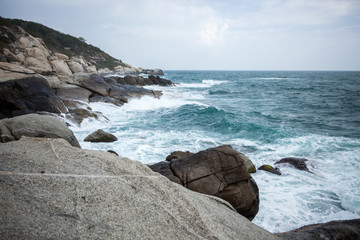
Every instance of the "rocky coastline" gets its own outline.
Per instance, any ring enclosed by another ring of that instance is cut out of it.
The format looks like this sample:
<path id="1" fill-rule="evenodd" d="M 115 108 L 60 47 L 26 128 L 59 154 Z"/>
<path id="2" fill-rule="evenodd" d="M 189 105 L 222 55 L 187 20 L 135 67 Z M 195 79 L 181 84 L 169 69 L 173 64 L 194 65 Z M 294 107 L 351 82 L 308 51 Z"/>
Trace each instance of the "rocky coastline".
<path id="1" fill-rule="evenodd" d="M 259 190 L 250 173 L 256 171 L 254 164 L 246 156 L 227 145 L 209 149 L 196 153 L 178 151 L 169 155 L 166 161 L 150 166 L 107 152 L 81 149 L 77 139 L 65 123 L 64 119 L 80 125 L 84 118 L 98 118 L 102 113 L 92 111 L 89 102 L 103 102 L 120 106 L 132 99 L 144 96 L 161 97 L 161 92 L 143 88 L 148 85 L 173 86 L 172 82 L 161 77 L 164 73 L 159 69 L 149 69 L 135 68 L 127 64 L 118 65 L 111 70 L 105 68 L 99 69 L 81 56 L 69 56 L 51 51 L 42 40 L 32 36 L 22 29 L 1 26 L 1 36 L 12 40 L 0 55 L 0 181 L 2 194 L 0 201 L 0 239 L 7 239 L 286 239 L 360 239 L 360 220 L 339 221 L 308 226 L 285 233 L 273 234 L 251 223 L 259 208 Z M 285 159 L 278 164 L 289 163 L 307 170 L 304 159 Z"/>

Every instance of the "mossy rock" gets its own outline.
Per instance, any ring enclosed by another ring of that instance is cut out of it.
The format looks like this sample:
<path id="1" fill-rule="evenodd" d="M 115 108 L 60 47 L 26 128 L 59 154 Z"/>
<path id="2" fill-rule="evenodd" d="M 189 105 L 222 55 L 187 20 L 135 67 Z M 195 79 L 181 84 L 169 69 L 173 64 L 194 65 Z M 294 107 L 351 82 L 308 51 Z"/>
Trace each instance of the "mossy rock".
<path id="1" fill-rule="evenodd" d="M 256 167 L 255 166 L 251 167 L 249 170 L 248 168 L 248 173 L 256 173 Z"/>
<path id="2" fill-rule="evenodd" d="M 262 166 L 257 169 L 259 170 L 263 170 L 277 175 L 281 175 L 281 173 L 279 169 L 277 168 L 275 168 L 270 165 L 262 165 Z"/>

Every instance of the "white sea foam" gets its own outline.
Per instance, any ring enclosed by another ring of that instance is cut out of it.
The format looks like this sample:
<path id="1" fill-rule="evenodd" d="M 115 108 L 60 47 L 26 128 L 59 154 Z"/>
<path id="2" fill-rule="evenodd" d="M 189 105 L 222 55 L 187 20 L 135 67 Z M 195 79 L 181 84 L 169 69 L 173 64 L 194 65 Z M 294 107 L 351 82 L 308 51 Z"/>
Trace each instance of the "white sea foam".
<path id="1" fill-rule="evenodd" d="M 184 83 L 174 87 L 165 87 L 151 86 L 146 88 L 163 91 L 163 96 L 159 99 L 148 97 L 130 100 L 128 104 L 121 107 L 102 103 L 91 103 L 90 105 L 94 110 L 101 111 L 109 120 L 95 121 L 91 119 L 86 119 L 81 128 L 71 127 L 83 148 L 105 150 L 113 149 L 120 155 L 146 164 L 164 160 L 172 151 L 179 150 L 195 152 L 208 148 L 224 144 L 231 144 L 233 148 L 246 154 L 254 163 L 258 167 L 264 164 L 276 165 L 274 163 L 284 157 L 303 157 L 309 159 L 309 168 L 314 174 L 295 169 L 288 165 L 278 165 L 283 175 L 278 176 L 260 170 L 253 176 L 259 186 L 260 194 L 260 210 L 253 222 L 258 225 L 272 232 L 288 231 L 308 224 L 324 222 L 333 220 L 359 218 L 360 214 L 360 148 L 360 141 L 356 139 L 313 134 L 275 139 L 269 143 L 259 140 L 235 138 L 229 134 L 202 130 L 195 127 L 184 131 L 181 127 L 169 130 L 158 126 L 152 127 L 152 121 L 149 116 L 156 116 L 160 117 L 184 105 L 204 105 L 209 104 L 206 93 L 210 87 L 221 84 L 226 84 L 226 81 L 206 80 L 196 83 Z M 82 141 L 87 135 L 99 127 L 114 134 L 120 139 L 112 143 L 90 143 Z"/>
<path id="2" fill-rule="evenodd" d="M 215 85 L 218 85 L 223 84 L 229 82 L 225 80 L 214 80 L 208 79 L 210 80 L 202 80 L 202 82 L 200 83 L 181 83 L 178 85 L 179 87 L 190 88 L 207 88 L 211 87 Z"/>
<path id="3" fill-rule="evenodd" d="M 261 171 L 253 175 L 259 187 L 260 193 L 260 210 L 253 222 L 273 232 L 277 232 L 288 231 L 309 224 L 330 221 L 336 219 L 346 219 L 359 218 L 360 212 L 360 189 L 356 187 L 360 184 L 360 161 L 359 157 L 354 159 L 354 156 L 360 156 L 360 152 L 354 153 L 354 144 L 360 144 L 358 140 L 343 138 L 315 135 L 304 136 L 284 139 L 274 144 L 260 146 L 254 145 L 259 148 L 259 151 L 251 152 L 248 155 L 257 166 L 268 164 L 279 167 L 283 174 L 282 176 L 277 176 Z M 292 168 L 288 165 L 274 165 L 275 161 L 287 156 L 304 157 L 310 159 L 307 163 L 310 169 L 314 174 Z M 329 151 L 338 148 L 339 152 Z"/>

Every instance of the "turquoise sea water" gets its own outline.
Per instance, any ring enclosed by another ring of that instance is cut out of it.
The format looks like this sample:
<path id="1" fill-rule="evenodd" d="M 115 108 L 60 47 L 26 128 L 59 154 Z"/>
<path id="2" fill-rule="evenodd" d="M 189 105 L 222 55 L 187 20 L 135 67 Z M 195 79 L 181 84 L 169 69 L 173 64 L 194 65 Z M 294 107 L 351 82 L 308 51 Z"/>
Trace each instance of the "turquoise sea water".
<path id="1" fill-rule="evenodd" d="M 309 167 L 314 174 L 297 170 L 287 166 L 280 166 L 283 175 L 279 176 L 260 171 L 252 175 L 260 188 L 260 211 L 252 222 L 272 232 L 287 231 L 307 224 L 325 222 L 330 220 L 360 218 L 360 72 L 310 72 L 227 71 L 166 71 L 165 78 L 177 83 L 175 87 L 150 87 L 161 91 L 165 94 L 159 99 L 148 97 L 132 100 L 122 107 L 101 103 L 92 103 L 91 107 L 102 112 L 109 120 L 85 121 L 81 127 L 71 127 L 78 139 L 82 140 L 91 132 L 101 128 L 116 135 L 120 140 L 113 143 L 87 143 L 80 141 L 81 146 L 88 149 L 115 150 L 118 154 L 147 164 L 165 160 L 167 155 L 176 150 L 188 150 L 194 152 L 224 144 L 231 144 L 233 148 L 247 155 L 257 167 L 266 164 L 274 165 L 274 162 L 284 157 L 303 157 L 309 159 Z"/>

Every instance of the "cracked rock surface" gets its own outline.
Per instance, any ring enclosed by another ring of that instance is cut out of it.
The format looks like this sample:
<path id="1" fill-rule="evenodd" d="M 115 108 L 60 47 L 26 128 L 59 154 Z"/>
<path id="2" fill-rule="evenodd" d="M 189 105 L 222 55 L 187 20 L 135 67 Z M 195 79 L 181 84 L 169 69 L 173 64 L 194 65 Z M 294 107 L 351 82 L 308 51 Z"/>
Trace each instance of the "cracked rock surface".
<path id="1" fill-rule="evenodd" d="M 215 197 L 194 192 L 174 183 L 140 163 L 105 152 L 81 149 L 71 146 L 65 139 L 23 137 L 19 140 L 0 144 L 0 239 L 271 239 L 279 239 L 274 235 L 253 224 L 247 219 L 237 213 L 227 202 Z"/>
<path id="2" fill-rule="evenodd" d="M 151 169 L 165 176 L 172 181 L 182 185 L 194 191 L 219 197 L 227 201 L 242 215 L 251 220 L 256 216 L 259 208 L 259 191 L 256 183 L 249 173 L 247 167 L 249 159 L 239 152 L 235 150 L 229 145 L 225 145 L 214 148 L 210 148 L 206 150 L 180 158 L 169 159 L 170 161 L 161 162 L 150 166 Z"/>

